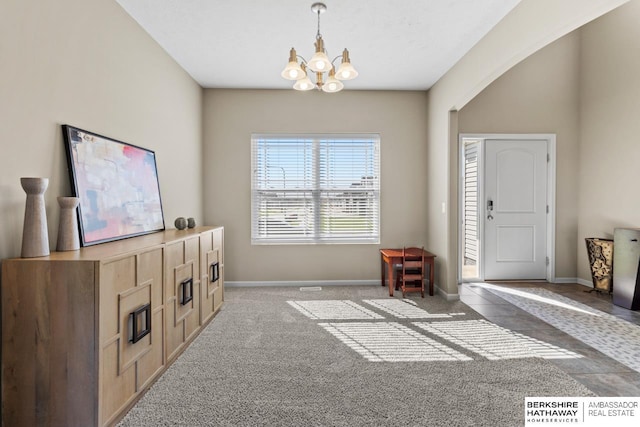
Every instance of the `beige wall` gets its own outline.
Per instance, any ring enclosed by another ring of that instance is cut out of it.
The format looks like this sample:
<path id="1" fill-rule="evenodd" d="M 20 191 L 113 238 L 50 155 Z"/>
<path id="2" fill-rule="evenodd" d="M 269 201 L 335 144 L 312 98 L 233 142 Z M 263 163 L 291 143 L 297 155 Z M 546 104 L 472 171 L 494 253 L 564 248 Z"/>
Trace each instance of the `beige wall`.
<path id="1" fill-rule="evenodd" d="M 437 281 L 449 295 L 457 295 L 458 214 L 457 209 L 458 169 L 458 150 L 457 111 L 463 107 L 497 78 L 512 67 L 538 50 L 595 18 L 626 2 L 625 0 L 550 0 L 523 0 L 428 91 L 428 121 L 429 125 L 427 167 L 429 174 L 427 182 L 428 216 L 427 238 L 433 251 L 438 254 Z M 441 214 L 441 203 L 447 204 L 447 214 Z"/>
<path id="2" fill-rule="evenodd" d="M 459 133 L 556 133 L 556 158 L 557 162 L 556 193 L 556 277 L 576 278 L 576 249 L 578 214 L 578 203 L 577 180 L 578 176 L 579 96 L 579 29 L 537 52 L 514 67 L 494 82 L 460 110 L 458 117 Z"/>
<path id="3" fill-rule="evenodd" d="M 591 281 L 584 241 L 585 237 L 612 237 L 614 228 L 619 227 L 640 228 L 640 72 L 640 2 L 634 0 L 582 29 L 581 76 L 580 80 L 581 96 L 580 112 L 581 116 L 579 190 L 578 261 L 578 276 L 587 282 Z"/>
<path id="4" fill-rule="evenodd" d="M 314 91 L 302 93 L 289 90 L 210 90 L 204 94 L 204 150 L 205 222 L 225 225 L 225 273 L 227 281 L 380 280 L 379 248 L 409 244 L 427 245 L 426 228 L 429 221 L 424 183 L 427 179 L 426 160 L 426 94 L 422 92 L 345 91 L 337 94 L 327 94 Z M 263 132 L 300 133 L 379 133 L 381 137 L 381 245 L 304 245 L 252 246 L 250 240 L 250 142 L 251 134 Z"/>
<path id="5" fill-rule="evenodd" d="M 0 161 L 0 258 L 20 256 L 25 197 L 18 178 L 25 176 L 47 177 L 51 180 L 45 194 L 51 248 L 55 249 L 59 211 L 56 196 L 71 194 L 60 125 L 66 123 L 156 151 L 166 223 L 171 227 L 175 216 L 195 216 L 200 223 L 202 216 L 201 117 L 202 89 L 112 0 L 67 0 L 47 1 L 25 0 L 2 0 L 0 12 L 0 142 L 2 149 Z"/>

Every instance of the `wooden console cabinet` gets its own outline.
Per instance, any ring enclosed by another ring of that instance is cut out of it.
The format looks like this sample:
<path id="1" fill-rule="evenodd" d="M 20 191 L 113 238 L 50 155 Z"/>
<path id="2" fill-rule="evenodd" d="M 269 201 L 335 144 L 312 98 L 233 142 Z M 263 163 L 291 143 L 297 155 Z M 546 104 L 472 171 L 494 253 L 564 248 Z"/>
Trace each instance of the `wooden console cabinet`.
<path id="1" fill-rule="evenodd" d="M 65 252 L 55 252 L 46 257 L 10 259 L 2 261 L 2 426 L 111 426 L 126 413 L 153 382 L 186 347 L 220 308 L 224 296 L 223 227 L 199 227 L 182 231 L 171 230 Z"/>

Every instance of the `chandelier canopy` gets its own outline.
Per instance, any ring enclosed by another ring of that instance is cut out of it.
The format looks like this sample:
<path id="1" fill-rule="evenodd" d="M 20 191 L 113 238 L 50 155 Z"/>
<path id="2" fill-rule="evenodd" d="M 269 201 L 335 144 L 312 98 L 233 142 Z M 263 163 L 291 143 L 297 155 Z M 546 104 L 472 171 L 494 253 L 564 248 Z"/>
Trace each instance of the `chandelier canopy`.
<path id="1" fill-rule="evenodd" d="M 284 79 L 295 81 L 293 88 L 297 90 L 306 91 L 315 88 L 322 91 L 331 93 L 341 91 L 344 87 L 343 80 L 350 80 L 357 77 L 358 73 L 351 64 L 348 51 L 345 47 L 341 55 L 337 56 L 331 61 L 325 52 L 324 43 L 320 30 L 320 14 L 324 13 L 327 9 L 326 5 L 320 2 L 312 4 L 311 8 L 312 12 L 317 14 L 318 20 L 315 47 L 315 53 L 308 62 L 301 56 L 297 54 L 295 48 L 291 47 L 289 61 L 281 75 Z M 343 59 L 337 70 L 335 69 L 334 62 L 339 58 Z M 315 85 L 309 76 L 310 72 L 315 74 Z M 325 81 L 325 72 L 327 76 Z"/>

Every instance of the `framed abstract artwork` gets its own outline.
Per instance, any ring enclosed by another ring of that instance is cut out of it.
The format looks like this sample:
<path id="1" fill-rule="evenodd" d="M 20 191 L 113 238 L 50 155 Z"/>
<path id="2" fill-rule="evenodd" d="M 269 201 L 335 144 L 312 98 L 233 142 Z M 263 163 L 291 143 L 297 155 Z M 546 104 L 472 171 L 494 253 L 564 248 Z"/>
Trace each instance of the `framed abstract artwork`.
<path id="1" fill-rule="evenodd" d="M 165 229 L 155 155 L 153 151 L 67 125 L 62 125 L 73 196 L 79 197 L 78 218 L 81 246 L 87 246 L 164 230 Z"/>

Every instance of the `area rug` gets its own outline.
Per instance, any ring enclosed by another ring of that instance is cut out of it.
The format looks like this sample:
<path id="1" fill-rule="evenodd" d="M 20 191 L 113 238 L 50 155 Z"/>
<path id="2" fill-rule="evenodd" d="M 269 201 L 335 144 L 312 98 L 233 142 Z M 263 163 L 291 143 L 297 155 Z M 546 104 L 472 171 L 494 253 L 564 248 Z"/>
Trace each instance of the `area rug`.
<path id="1" fill-rule="evenodd" d="M 122 420 L 120 426 L 462 426 L 523 426 L 524 398 L 528 396 L 594 396 L 590 391 L 542 357 L 505 356 L 489 357 L 491 349 L 499 342 L 531 343 L 528 339 L 494 325 L 459 301 L 449 302 L 437 297 L 388 298 L 387 288 L 372 286 L 324 287 L 316 292 L 304 292 L 294 288 L 233 288 L 226 290 L 223 309 Z M 474 340 L 462 331 L 475 327 Z"/>
<path id="2" fill-rule="evenodd" d="M 634 370 L 640 372 L 640 326 L 634 324 L 571 299 L 545 289 L 535 288 L 510 288 L 487 284 L 476 285 L 488 290 L 525 311 L 537 317 Z"/>

